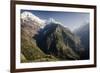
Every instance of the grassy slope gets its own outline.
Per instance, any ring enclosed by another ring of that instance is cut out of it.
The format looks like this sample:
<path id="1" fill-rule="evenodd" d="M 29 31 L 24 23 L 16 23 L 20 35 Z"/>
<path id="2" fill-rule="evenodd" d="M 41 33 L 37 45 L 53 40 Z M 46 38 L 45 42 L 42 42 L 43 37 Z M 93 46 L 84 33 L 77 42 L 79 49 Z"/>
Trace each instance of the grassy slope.
<path id="1" fill-rule="evenodd" d="M 45 61 L 54 61 L 58 60 L 58 59 L 51 55 L 47 55 L 42 51 L 41 50 L 39 47 L 37 47 L 35 40 L 28 35 L 25 31 L 21 31 L 21 62 L 32 62 Z"/>

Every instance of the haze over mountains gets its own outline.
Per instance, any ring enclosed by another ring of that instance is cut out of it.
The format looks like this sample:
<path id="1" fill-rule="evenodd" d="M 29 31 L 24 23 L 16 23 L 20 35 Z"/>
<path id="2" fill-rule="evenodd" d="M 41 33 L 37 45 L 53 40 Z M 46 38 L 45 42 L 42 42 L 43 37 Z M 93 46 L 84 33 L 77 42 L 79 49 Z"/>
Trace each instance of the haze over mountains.
<path id="1" fill-rule="evenodd" d="M 85 57 L 83 58 L 89 59 L 89 47 L 90 49 L 89 44 L 89 35 L 90 37 L 89 30 L 89 23 L 86 23 L 86 24 L 80 27 L 79 29 L 74 32 L 76 34 L 80 37 L 82 45 L 85 49 L 84 54 L 86 55 L 82 55 Z"/>
<path id="2" fill-rule="evenodd" d="M 70 29 L 63 26 L 60 21 L 56 21 L 55 19 L 51 18 L 49 20 L 45 20 L 41 19 L 30 12 L 25 11 L 27 12 L 22 12 L 21 15 L 21 62 L 35 62 L 52 61 L 69 60 L 80 60 L 89 59 L 85 57 L 84 53 L 87 52 L 85 48 L 88 48 L 83 46 L 83 38 L 80 38 L 81 32 L 80 30 L 80 34 L 77 30 L 78 33 L 74 33 L 70 31 Z M 86 46 L 88 44 L 87 42 Z"/>

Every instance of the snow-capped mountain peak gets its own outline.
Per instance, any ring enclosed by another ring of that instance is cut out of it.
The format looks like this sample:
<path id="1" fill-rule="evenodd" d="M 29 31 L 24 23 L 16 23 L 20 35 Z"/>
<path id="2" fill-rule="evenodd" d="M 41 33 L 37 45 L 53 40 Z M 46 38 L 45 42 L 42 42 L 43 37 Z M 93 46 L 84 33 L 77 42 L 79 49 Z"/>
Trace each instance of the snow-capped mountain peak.
<path id="1" fill-rule="evenodd" d="M 57 21 L 53 18 L 48 18 L 50 19 L 46 21 L 46 24 L 50 24 L 53 23 L 57 24 L 61 24 L 61 23 Z"/>
<path id="2" fill-rule="evenodd" d="M 43 20 L 38 17 L 30 12 L 26 11 L 25 11 L 21 13 L 21 19 L 23 23 L 32 23 L 36 24 L 41 27 L 43 27 L 45 23 L 45 20 Z"/>

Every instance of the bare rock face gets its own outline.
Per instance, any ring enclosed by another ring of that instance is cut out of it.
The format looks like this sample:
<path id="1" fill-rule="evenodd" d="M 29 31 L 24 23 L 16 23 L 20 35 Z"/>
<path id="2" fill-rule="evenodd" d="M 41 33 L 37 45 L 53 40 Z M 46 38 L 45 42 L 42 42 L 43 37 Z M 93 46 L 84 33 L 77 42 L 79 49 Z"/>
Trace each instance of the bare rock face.
<path id="1" fill-rule="evenodd" d="M 42 20 L 41 20 L 37 17 L 29 12 L 23 12 L 21 15 L 21 54 L 22 52 L 21 58 L 21 62 L 32 62 L 39 58 L 41 59 L 41 58 L 45 57 L 45 53 L 44 55 L 43 51 L 40 50 L 36 43 L 36 40 L 32 38 L 34 36 L 39 33 L 37 32 L 40 30 L 43 23 Z M 25 59 L 23 61 L 23 55 Z M 41 23 L 39 22 L 37 21 L 41 21 Z"/>
<path id="2" fill-rule="evenodd" d="M 76 60 L 81 59 L 80 53 L 81 53 L 83 48 L 81 46 L 80 39 L 75 35 L 68 29 L 64 27 L 59 24 L 52 23 L 50 24 L 45 26 L 45 27 L 41 33 L 40 31 L 40 33 L 37 37 L 37 43 L 40 48 L 47 54 L 52 54 L 58 58 L 65 60 Z"/>
<path id="3" fill-rule="evenodd" d="M 81 55 L 84 50 L 84 49 L 81 44 L 81 41 L 78 36 L 77 36 L 67 28 L 65 28 L 65 27 L 61 25 L 61 23 L 54 20 L 55 19 L 49 19 L 51 20 L 46 22 L 33 14 L 29 12 L 22 12 L 21 15 L 21 62 L 36 62 L 40 61 L 38 62 L 45 61 L 53 61 L 57 60 L 55 61 L 62 60 L 78 60 L 82 59 Z"/>
<path id="4" fill-rule="evenodd" d="M 45 21 L 42 20 L 38 17 L 29 12 L 23 12 L 21 15 L 21 28 L 23 32 L 25 32 L 32 37 L 33 36 L 36 34 L 37 34 L 38 31 L 45 25 Z"/>

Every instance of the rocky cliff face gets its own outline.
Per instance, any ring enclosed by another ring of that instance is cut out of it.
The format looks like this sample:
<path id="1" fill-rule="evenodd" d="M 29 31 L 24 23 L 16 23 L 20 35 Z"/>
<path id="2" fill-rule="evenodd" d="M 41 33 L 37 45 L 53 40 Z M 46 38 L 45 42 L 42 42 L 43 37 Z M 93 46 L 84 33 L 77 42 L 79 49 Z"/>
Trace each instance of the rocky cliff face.
<path id="1" fill-rule="evenodd" d="M 51 54 L 58 58 L 66 60 L 67 58 L 67 60 L 80 59 L 80 53 L 81 53 L 83 48 L 81 46 L 80 39 L 75 35 L 68 29 L 64 27 L 59 24 L 52 23 L 50 24 L 45 26 L 45 28 L 39 33 L 40 34 L 36 36 L 37 42 L 37 43 L 40 48 L 41 49 L 47 54 Z"/>
<path id="2" fill-rule="evenodd" d="M 81 54 L 84 49 L 81 44 L 81 41 L 78 36 L 77 36 L 73 33 L 67 28 L 66 28 L 59 23 L 54 21 L 55 20 L 49 21 L 48 22 L 50 23 L 47 23 L 43 20 L 42 20 L 38 17 L 29 12 L 25 12 L 21 13 L 21 62 L 33 62 L 50 61 L 67 60 L 78 60 L 82 59 Z"/>

